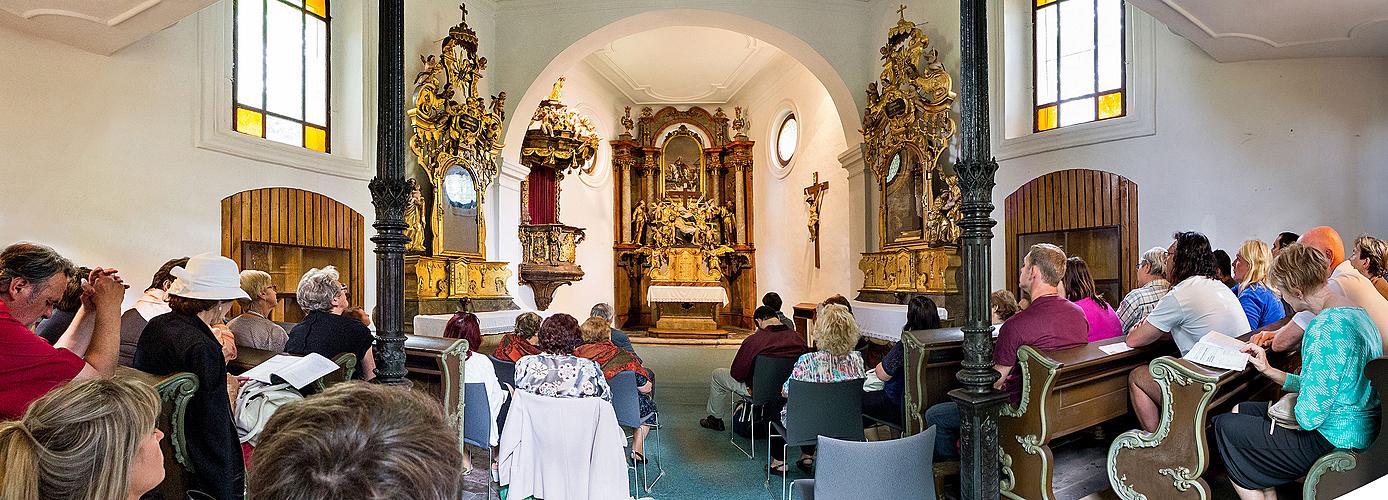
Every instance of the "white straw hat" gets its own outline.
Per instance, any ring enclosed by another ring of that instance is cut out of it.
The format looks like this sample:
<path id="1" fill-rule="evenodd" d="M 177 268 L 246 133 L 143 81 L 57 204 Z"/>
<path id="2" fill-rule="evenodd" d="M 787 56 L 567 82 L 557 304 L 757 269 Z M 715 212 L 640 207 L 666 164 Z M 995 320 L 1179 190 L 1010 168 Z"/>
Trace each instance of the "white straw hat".
<path id="1" fill-rule="evenodd" d="M 186 266 L 174 267 L 170 273 L 177 278 L 168 290 L 168 294 L 193 299 L 216 300 L 250 299 L 241 286 L 238 265 L 230 259 L 213 253 L 204 253 L 190 257 Z"/>

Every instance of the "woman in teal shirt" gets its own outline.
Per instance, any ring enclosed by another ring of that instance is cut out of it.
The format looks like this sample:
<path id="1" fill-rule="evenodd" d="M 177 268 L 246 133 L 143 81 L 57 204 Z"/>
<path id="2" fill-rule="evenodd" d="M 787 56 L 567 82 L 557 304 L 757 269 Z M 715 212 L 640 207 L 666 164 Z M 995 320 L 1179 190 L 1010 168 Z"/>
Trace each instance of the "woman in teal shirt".
<path id="1" fill-rule="evenodd" d="M 1364 372 L 1364 365 L 1383 354 L 1380 333 L 1365 311 L 1324 287 L 1330 262 L 1319 250 L 1295 244 L 1284 248 L 1273 264 L 1272 279 L 1286 301 L 1297 311 L 1309 311 L 1317 315 L 1306 330 L 1301 346 L 1302 364 L 1301 374 L 1289 374 L 1269 365 L 1264 349 L 1250 343 L 1243 348 L 1260 373 L 1281 384 L 1284 390 L 1299 393 L 1293 411 L 1298 430 L 1273 425 L 1268 416 L 1269 403 L 1240 403 L 1232 413 L 1217 416 L 1214 420 L 1215 441 L 1240 499 L 1275 498 L 1275 486 L 1294 481 L 1306 474 L 1317 459 L 1333 449 L 1367 449 L 1378 432 L 1380 403 Z"/>

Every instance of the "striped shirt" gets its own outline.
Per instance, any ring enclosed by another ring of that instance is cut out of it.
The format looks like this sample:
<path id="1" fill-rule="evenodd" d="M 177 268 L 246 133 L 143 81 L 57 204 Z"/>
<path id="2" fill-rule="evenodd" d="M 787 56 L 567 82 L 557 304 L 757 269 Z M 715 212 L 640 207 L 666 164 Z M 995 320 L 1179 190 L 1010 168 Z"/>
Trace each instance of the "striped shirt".
<path id="1" fill-rule="evenodd" d="M 1170 291 L 1171 287 L 1168 281 L 1159 278 L 1151 281 L 1144 285 L 1129 292 L 1120 303 L 1116 313 L 1120 319 L 1123 335 L 1129 334 L 1130 329 L 1146 317 L 1156 305 L 1158 301 Z"/>

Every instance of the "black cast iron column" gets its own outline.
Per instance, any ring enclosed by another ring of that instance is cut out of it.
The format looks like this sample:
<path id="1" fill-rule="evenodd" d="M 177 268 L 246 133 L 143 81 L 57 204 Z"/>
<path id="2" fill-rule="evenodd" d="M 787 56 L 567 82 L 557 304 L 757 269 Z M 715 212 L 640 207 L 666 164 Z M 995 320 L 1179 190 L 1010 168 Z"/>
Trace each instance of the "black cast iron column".
<path id="1" fill-rule="evenodd" d="M 378 94 L 377 175 L 369 184 L 376 215 L 375 228 L 378 234 L 371 239 L 376 245 L 377 338 L 374 347 L 376 381 L 383 384 L 407 385 L 404 346 L 405 338 L 402 332 L 404 308 L 404 256 L 406 243 L 404 215 L 410 190 L 405 177 L 405 79 L 403 63 L 404 9 L 403 0 L 380 0 L 378 22 Z"/>
<path id="2" fill-rule="evenodd" d="M 963 327 L 965 357 L 957 377 L 964 387 L 949 393 L 961 407 L 961 497 L 968 500 L 983 499 L 993 500 L 999 498 L 999 447 L 997 423 L 998 413 L 1006 395 L 992 388 L 999 375 L 993 368 L 989 303 L 990 285 L 990 242 L 995 221 L 991 217 L 993 207 L 991 200 L 997 164 L 990 154 L 987 84 L 987 0 L 961 0 L 961 69 L 962 161 L 956 165 L 963 197 L 961 222 L 963 255 L 962 280 L 964 284 L 966 321 Z"/>

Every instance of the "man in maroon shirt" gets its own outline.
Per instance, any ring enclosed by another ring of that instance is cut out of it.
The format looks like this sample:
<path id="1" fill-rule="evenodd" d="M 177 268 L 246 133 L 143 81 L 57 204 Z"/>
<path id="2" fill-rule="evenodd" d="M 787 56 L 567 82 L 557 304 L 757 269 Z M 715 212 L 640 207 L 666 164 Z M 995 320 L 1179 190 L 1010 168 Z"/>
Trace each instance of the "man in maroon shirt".
<path id="1" fill-rule="evenodd" d="M 995 389 L 1009 393 L 1010 399 L 1014 404 L 1020 400 L 1021 371 L 1013 369 L 1017 362 L 1017 351 L 1023 346 L 1030 346 L 1042 351 L 1054 351 L 1086 345 L 1089 326 L 1082 310 L 1058 293 L 1058 286 L 1065 272 L 1067 256 L 1060 248 L 1050 244 L 1035 244 L 1024 258 L 1019 278 L 1019 286 L 1032 297 L 1030 305 L 1003 323 L 994 344 L 994 368 L 1001 376 L 994 385 Z M 946 458 L 958 457 L 957 443 L 960 424 L 960 415 L 956 402 L 945 402 L 931 406 L 925 413 L 926 424 L 936 426 L 936 456 Z"/>
<path id="2" fill-rule="evenodd" d="M 710 395 L 707 405 L 709 416 L 699 421 L 702 427 L 720 431 L 726 429 L 722 419 L 729 418 L 735 397 L 749 397 L 756 357 L 760 355 L 779 358 L 796 358 L 809 351 L 803 339 L 793 330 L 787 327 L 778 319 L 776 310 L 763 304 L 754 311 L 754 319 L 759 329 L 743 341 L 729 369 L 717 368 L 711 374 Z"/>
<path id="3" fill-rule="evenodd" d="M 115 270 L 95 269 L 86 277 L 81 307 L 66 332 L 52 347 L 29 328 L 51 314 L 53 307 L 62 296 L 70 280 L 76 277 L 76 268 L 52 249 L 41 245 L 17 243 L 0 251 L 0 420 L 18 419 L 30 404 L 53 388 L 76 378 L 110 377 L 114 374 L 119 346 L 120 305 L 125 291 Z"/>

